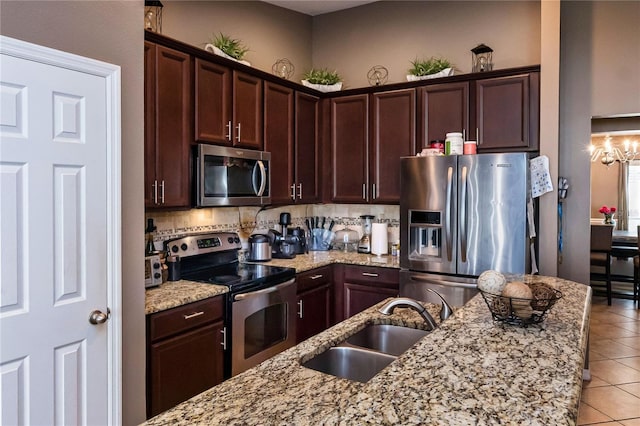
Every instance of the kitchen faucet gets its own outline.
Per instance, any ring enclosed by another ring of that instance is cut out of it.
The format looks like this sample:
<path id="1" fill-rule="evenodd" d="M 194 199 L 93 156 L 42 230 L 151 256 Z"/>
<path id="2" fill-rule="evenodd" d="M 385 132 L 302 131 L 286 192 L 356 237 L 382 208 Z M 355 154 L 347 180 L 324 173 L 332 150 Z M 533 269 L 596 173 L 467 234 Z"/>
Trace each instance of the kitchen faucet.
<path id="1" fill-rule="evenodd" d="M 404 297 L 403 297 L 393 299 L 382 306 L 378 311 L 384 315 L 391 315 L 396 307 L 410 308 L 418 312 L 429 326 L 429 330 L 434 330 L 437 326 L 434 319 L 424 307 L 418 302 L 416 300 Z M 453 312 L 453 310 L 443 297 L 437 291 L 427 288 L 427 290 L 438 296 L 442 302 L 442 306 L 439 315 L 442 322 L 449 317 Z"/>

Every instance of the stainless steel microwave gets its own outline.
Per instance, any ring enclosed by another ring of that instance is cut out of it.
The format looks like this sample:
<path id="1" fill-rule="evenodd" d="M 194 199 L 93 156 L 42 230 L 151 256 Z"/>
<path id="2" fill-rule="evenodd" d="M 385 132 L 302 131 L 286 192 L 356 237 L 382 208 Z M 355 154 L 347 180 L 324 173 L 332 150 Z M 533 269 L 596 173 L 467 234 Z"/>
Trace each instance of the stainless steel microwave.
<path id="1" fill-rule="evenodd" d="M 271 203 L 270 188 L 270 160 L 271 156 L 270 152 L 257 151 L 202 144 L 198 144 L 195 157 L 196 165 L 196 207 L 219 206 L 265 205 Z"/>

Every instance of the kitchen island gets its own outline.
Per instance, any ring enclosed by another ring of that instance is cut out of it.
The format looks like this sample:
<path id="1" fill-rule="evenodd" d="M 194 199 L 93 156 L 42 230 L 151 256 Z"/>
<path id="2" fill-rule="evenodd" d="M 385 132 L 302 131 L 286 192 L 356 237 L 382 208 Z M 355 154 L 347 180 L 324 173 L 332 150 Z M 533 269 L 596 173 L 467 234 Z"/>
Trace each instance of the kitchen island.
<path id="1" fill-rule="evenodd" d="M 564 293 L 543 323 L 525 328 L 494 322 L 481 295 L 476 296 L 447 320 L 366 383 L 353 382 L 303 367 L 301 363 L 337 344 L 369 324 L 381 323 L 426 328 L 421 317 L 411 309 L 397 309 L 391 317 L 380 314 L 375 306 L 356 315 L 243 373 L 230 379 L 147 421 L 146 425 L 185 424 L 299 425 L 304 424 L 399 424 L 457 425 L 480 424 L 572 425 L 576 423 L 581 390 L 583 365 L 587 342 L 591 294 L 590 287 L 558 278 L 527 276 L 526 280 L 543 281 Z M 438 318 L 439 305 L 425 305 L 434 318 Z"/>

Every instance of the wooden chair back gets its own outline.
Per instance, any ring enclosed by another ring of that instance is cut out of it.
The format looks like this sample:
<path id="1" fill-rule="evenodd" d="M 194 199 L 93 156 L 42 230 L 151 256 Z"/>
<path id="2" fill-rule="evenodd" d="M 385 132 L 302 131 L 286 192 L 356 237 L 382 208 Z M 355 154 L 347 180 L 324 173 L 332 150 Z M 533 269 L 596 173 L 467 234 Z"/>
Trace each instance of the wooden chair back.
<path id="1" fill-rule="evenodd" d="M 611 251 L 613 226 L 611 225 L 591 225 L 591 252 L 607 252 Z"/>

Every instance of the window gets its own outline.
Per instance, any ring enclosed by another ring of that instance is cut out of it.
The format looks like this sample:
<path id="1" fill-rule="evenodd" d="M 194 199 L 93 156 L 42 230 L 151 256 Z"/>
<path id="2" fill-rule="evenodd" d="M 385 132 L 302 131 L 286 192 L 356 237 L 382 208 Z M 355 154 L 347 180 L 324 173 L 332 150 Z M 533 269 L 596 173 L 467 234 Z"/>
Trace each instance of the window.
<path id="1" fill-rule="evenodd" d="M 629 215 L 629 229 L 633 229 L 640 224 L 640 160 L 634 160 L 629 163 L 628 173 L 628 189 L 629 203 L 628 207 Z"/>

